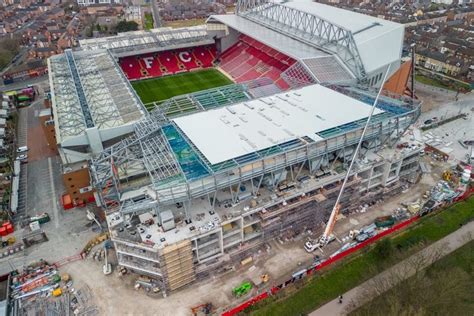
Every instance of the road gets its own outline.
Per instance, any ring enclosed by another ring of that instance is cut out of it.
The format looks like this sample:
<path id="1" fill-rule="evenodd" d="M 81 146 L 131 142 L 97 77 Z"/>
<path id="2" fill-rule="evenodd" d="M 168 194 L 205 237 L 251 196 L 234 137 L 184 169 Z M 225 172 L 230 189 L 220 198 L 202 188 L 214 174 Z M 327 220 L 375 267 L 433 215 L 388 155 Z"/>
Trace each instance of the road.
<path id="1" fill-rule="evenodd" d="M 364 296 L 360 294 L 367 292 L 366 289 L 371 287 L 371 284 L 382 284 L 387 284 L 386 289 L 387 290 L 402 281 L 414 275 L 419 269 L 423 269 L 450 253 L 464 245 L 474 238 L 473 232 L 474 230 L 474 222 L 473 220 L 456 231 L 427 247 L 416 254 L 400 262 L 394 266 L 379 274 L 362 284 L 343 294 L 343 304 L 339 303 L 338 299 L 334 299 L 308 315 L 312 316 L 345 315 L 356 308 L 370 301 L 371 296 Z M 398 278 L 390 277 L 394 275 L 403 276 Z M 414 262 L 420 263 L 415 267 Z M 433 256 L 434 252 L 439 255 Z"/>
<path id="2" fill-rule="evenodd" d="M 43 75 L 45 76 L 36 77 L 26 80 L 15 82 L 11 84 L 5 85 L 4 85 L 2 80 L 0 80 L 0 92 L 13 90 L 25 87 L 29 85 L 34 85 L 46 83 L 49 79 L 48 75 Z"/>
<path id="3" fill-rule="evenodd" d="M 41 259 L 54 262 L 79 253 L 88 240 L 96 234 L 94 225 L 89 222 L 85 215 L 85 209 L 73 209 L 67 212 L 63 210 L 60 204 L 60 198 L 65 189 L 62 179 L 61 164 L 59 156 L 48 147 L 38 117 L 40 111 L 43 107 L 42 96 L 40 95 L 39 100 L 28 107 L 19 109 L 18 133 L 17 137 L 19 146 L 25 145 L 29 146 L 28 157 L 28 163 L 22 165 L 20 180 L 18 213 L 14 216 L 15 222 L 21 219 L 46 212 L 50 215 L 51 221 L 41 226 L 48 238 L 47 242 L 32 246 L 19 253 L 0 259 L 0 276 L 14 269 L 20 268 L 34 261 Z M 24 231 L 17 224 L 14 235 L 18 241 L 22 238 Z"/>
<path id="4" fill-rule="evenodd" d="M 162 25 L 160 17 L 159 10 L 157 2 L 157 0 L 152 0 L 152 6 L 151 4 L 153 16 L 155 29 L 156 28 L 158 28 L 162 27 Z"/>

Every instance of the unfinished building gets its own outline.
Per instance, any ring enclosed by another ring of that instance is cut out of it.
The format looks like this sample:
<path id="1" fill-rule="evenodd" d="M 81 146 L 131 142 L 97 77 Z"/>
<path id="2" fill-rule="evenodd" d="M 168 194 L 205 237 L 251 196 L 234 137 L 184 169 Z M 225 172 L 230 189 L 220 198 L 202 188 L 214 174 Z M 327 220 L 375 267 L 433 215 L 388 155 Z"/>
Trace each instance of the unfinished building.
<path id="1" fill-rule="evenodd" d="M 93 158 L 90 168 L 95 190 L 96 200 L 104 207 L 111 238 L 115 245 L 119 264 L 135 272 L 155 278 L 164 292 L 175 291 L 197 280 L 206 278 L 252 255 L 268 242 L 282 235 L 294 236 L 306 230 L 317 231 L 328 219 L 377 94 L 373 88 L 383 85 L 382 75 L 396 72 L 400 64 L 403 26 L 398 24 L 315 3 L 289 3 L 277 4 L 264 0 L 252 1 L 242 0 L 237 3 L 236 15 L 211 16 L 207 22 L 207 35 L 203 40 L 214 39 L 222 51 L 235 49 L 234 67 L 248 59 L 240 41 L 254 43 L 267 52 L 253 52 L 259 56 L 282 56 L 279 52 L 294 59 L 293 65 L 276 78 L 260 76 L 260 62 L 250 71 L 255 80 L 176 97 L 157 105 L 148 116 L 134 124 L 131 136 L 105 149 Z M 346 213 L 362 204 L 400 192 L 404 181 L 414 181 L 418 172 L 419 148 L 390 149 L 419 116 L 421 104 L 409 98 L 384 94 L 380 98 L 363 140 L 362 148 L 341 200 L 341 211 Z M 289 90 L 283 93 L 273 82 L 286 81 Z M 114 50 L 112 41 L 107 40 L 106 46 Z M 131 48 L 119 47 L 121 55 Z"/>
<path id="2" fill-rule="evenodd" d="M 107 149 L 92 164 L 92 172 L 98 192 L 97 197 L 106 209 L 109 228 L 118 256 L 119 264 L 139 273 L 151 276 L 160 281 L 163 290 L 171 291 L 216 272 L 225 265 L 246 258 L 264 243 L 282 234 L 298 234 L 307 229 L 316 230 L 326 221 L 333 206 L 342 180 L 360 136 L 375 95 L 369 90 L 354 87 L 326 86 L 316 84 L 271 96 L 249 100 L 173 118 L 167 118 L 163 107 L 156 109 L 150 119 L 137 124 L 134 136 Z M 399 191 L 401 182 L 417 175 L 419 150 L 414 148 L 397 151 L 383 148 L 392 143 L 415 121 L 419 114 L 419 104 L 410 99 L 381 97 L 364 141 L 361 159 L 357 163 L 341 201 L 342 212 L 347 212 L 361 204 Z"/>

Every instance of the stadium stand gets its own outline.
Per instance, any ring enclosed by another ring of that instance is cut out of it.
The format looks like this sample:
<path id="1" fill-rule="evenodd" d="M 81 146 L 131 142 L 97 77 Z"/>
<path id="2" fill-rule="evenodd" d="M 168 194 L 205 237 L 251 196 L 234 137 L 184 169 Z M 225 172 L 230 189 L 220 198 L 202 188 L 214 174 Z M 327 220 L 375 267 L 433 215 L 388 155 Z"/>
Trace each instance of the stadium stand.
<path id="1" fill-rule="evenodd" d="M 168 75 L 199 69 L 213 67 L 213 63 L 215 58 L 216 52 L 215 46 L 199 46 L 201 47 L 173 50 L 150 54 L 120 58 L 119 64 L 129 80 L 135 80 L 147 78 L 159 77 L 164 75 Z"/>
<path id="2" fill-rule="evenodd" d="M 138 57 L 132 56 L 130 57 L 126 57 L 121 59 L 120 61 L 120 65 L 122 69 L 129 79 L 137 79 L 143 77 L 142 70 Z"/>
<path id="3" fill-rule="evenodd" d="M 273 80 L 279 88 L 286 90 L 290 87 L 281 77 L 282 73 L 295 63 L 295 60 L 260 42 L 246 35 L 241 34 L 237 42 L 223 53 L 221 57 L 221 68 L 231 76 L 233 77 L 236 82 L 243 82 L 259 78 L 267 77 Z"/>

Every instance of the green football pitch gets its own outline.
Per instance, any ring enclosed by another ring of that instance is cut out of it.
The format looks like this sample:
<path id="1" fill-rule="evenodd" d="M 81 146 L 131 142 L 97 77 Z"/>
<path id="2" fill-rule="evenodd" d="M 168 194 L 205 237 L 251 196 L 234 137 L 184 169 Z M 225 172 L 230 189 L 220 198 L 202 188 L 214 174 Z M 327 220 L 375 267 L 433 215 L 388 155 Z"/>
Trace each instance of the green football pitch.
<path id="1" fill-rule="evenodd" d="M 232 84 L 232 81 L 216 69 L 207 69 L 205 70 L 188 72 L 175 75 L 137 81 L 131 83 L 143 103 L 146 104 L 153 102 L 160 102 L 178 95 L 186 94 L 217 87 Z"/>

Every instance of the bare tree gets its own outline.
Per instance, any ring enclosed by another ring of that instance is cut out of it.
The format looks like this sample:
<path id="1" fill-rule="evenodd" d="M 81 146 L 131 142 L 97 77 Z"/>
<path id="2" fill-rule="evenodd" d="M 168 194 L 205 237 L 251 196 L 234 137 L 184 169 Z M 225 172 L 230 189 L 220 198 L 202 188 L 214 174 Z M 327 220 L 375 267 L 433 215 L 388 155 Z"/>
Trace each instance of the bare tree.
<path id="1" fill-rule="evenodd" d="M 355 315 L 424 315 L 429 314 L 427 309 L 432 310 L 441 309 L 441 306 L 451 306 L 454 301 L 465 308 L 464 304 L 458 303 L 463 299 L 458 295 L 455 300 L 451 297 L 469 285 L 466 282 L 466 272 L 461 269 L 454 269 L 448 273 L 435 272 L 428 275 L 426 268 L 439 260 L 446 254 L 447 244 L 440 244 L 435 247 L 427 248 L 412 256 L 364 283 L 361 290 L 346 308 L 346 313 L 353 311 Z M 442 291 L 435 284 L 443 284 Z M 452 313 L 443 313 L 439 315 L 447 315 Z M 439 296 L 443 296 L 440 300 Z"/>

